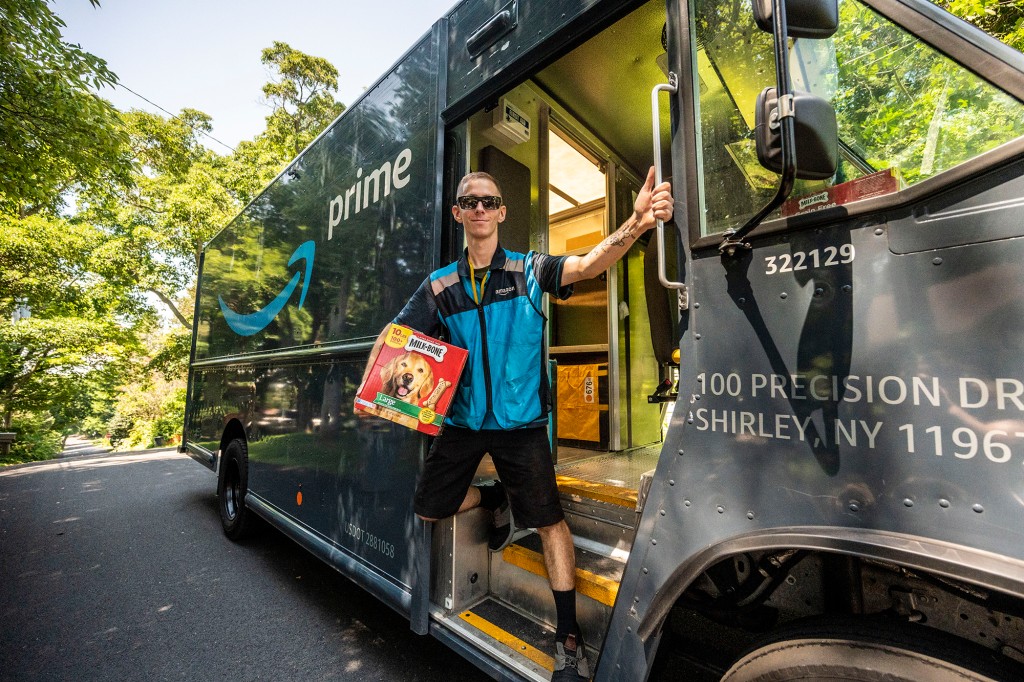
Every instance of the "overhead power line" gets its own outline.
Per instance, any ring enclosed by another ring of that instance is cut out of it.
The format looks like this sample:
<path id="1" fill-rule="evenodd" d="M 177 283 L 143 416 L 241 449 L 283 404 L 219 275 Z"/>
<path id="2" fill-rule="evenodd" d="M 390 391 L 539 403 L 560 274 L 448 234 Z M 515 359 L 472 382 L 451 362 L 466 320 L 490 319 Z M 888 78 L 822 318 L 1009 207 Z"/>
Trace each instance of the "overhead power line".
<path id="1" fill-rule="evenodd" d="M 175 114 L 125 85 L 118 81 L 117 86 L 125 90 L 165 113 L 173 118 L 179 118 L 178 114 Z M 189 126 L 195 131 L 221 145 L 233 152 L 237 151 L 233 147 L 221 141 L 214 137 L 206 131 L 198 130 L 193 126 Z"/>

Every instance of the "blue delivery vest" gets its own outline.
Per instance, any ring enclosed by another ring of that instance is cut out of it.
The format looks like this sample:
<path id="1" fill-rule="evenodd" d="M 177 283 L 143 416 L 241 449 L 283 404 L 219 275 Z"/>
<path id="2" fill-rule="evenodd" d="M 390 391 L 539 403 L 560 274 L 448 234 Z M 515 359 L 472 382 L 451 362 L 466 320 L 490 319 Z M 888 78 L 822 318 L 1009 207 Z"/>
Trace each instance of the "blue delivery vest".
<path id="1" fill-rule="evenodd" d="M 480 303 L 474 302 L 467 256 L 432 273 L 394 321 L 433 336 L 444 330 L 448 341 L 469 351 L 467 362 L 445 423 L 475 430 L 486 428 L 512 429 L 542 423 L 550 408 L 550 391 L 543 359 L 545 317 L 541 314 L 543 294 L 547 291 L 565 299 L 572 293 L 572 287 L 559 287 L 564 258 L 531 252 L 525 255 L 503 249 L 499 246 L 492 260 Z"/>

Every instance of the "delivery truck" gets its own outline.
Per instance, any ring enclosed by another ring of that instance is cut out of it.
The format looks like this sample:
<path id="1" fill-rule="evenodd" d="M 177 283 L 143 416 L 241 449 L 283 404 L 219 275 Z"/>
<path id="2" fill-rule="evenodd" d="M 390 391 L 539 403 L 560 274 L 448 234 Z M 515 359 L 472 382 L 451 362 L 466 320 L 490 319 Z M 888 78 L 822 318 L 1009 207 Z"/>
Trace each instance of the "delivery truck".
<path id="1" fill-rule="evenodd" d="M 451 213 L 457 181 L 468 171 L 485 171 L 499 179 L 509 211 L 499 237 L 505 249 L 584 254 L 625 220 L 650 165 L 674 187 L 675 215 L 600 278 L 577 285 L 572 298 L 544 303 L 552 403 L 549 427 L 561 498 L 576 543 L 578 610 L 596 680 L 1021 680 L 1024 638 L 1024 55 L 925 0 L 463 0 L 448 12 L 204 248 L 197 295 L 183 449 L 215 473 L 221 520 L 229 538 L 243 537 L 259 516 L 407 618 L 413 631 L 442 641 L 496 680 L 548 680 L 554 608 L 536 535 L 528 532 L 500 553 L 487 551 L 487 513 L 477 509 L 428 525 L 412 513 L 412 492 L 431 436 L 396 422 L 356 413 L 352 405 L 374 340 L 430 272 L 460 257 L 464 238 Z M 486 458 L 476 479 L 495 477 Z M 244 576 L 230 575 L 237 591 L 247 590 Z"/>

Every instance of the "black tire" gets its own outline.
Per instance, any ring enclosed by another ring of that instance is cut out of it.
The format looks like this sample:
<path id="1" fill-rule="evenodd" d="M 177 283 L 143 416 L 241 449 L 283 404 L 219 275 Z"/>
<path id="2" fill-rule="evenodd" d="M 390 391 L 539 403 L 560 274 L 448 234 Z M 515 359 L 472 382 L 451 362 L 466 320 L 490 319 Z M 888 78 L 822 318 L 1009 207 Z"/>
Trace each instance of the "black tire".
<path id="1" fill-rule="evenodd" d="M 999 682 L 1024 679 L 1019 667 L 990 650 L 924 626 L 878 618 L 819 619 L 783 629 L 755 645 L 726 672 L 720 682 L 741 682 L 801 680 L 829 680 L 850 682 Z"/>
<path id="2" fill-rule="evenodd" d="M 247 448 L 244 439 L 236 438 L 229 442 L 222 456 L 218 481 L 218 504 L 224 533 L 230 539 L 236 541 L 244 539 L 251 533 L 253 513 L 246 507 L 245 500 L 247 492 L 248 465 Z"/>

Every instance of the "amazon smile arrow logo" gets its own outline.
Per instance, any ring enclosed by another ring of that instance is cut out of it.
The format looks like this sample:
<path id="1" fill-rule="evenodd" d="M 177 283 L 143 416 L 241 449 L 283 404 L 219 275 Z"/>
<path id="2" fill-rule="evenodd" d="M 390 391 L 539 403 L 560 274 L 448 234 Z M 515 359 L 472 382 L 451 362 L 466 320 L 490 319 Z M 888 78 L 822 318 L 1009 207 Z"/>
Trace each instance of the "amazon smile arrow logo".
<path id="1" fill-rule="evenodd" d="M 280 293 L 264 308 L 254 313 L 243 314 L 235 313 L 218 294 L 220 308 L 228 325 L 233 331 L 242 336 L 251 336 L 266 328 L 287 304 L 292 294 L 302 277 L 302 271 L 297 271 Z M 308 290 L 315 254 L 315 243 L 311 240 L 302 244 L 295 249 L 288 262 L 288 267 L 301 260 L 305 260 L 305 277 L 301 288 L 298 307 L 302 308 Z"/>

